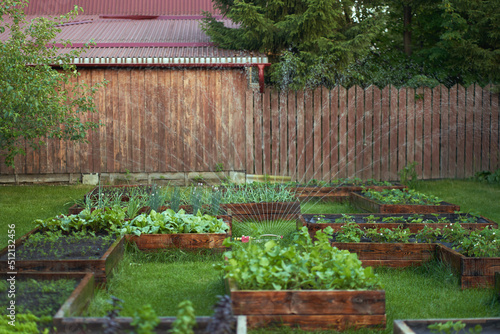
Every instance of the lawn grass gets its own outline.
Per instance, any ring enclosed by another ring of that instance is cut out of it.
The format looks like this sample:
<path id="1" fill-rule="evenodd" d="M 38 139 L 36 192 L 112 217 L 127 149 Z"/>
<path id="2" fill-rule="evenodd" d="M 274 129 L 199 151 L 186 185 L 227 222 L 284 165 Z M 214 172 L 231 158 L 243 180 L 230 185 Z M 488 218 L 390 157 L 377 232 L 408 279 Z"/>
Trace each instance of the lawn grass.
<path id="1" fill-rule="evenodd" d="M 423 193 L 437 196 L 443 200 L 450 203 L 460 205 L 462 212 L 469 212 L 478 213 L 500 224 L 500 185 L 486 183 L 470 180 L 450 180 L 427 181 L 418 181 L 414 189 Z"/>
<path id="2" fill-rule="evenodd" d="M 217 300 L 217 295 L 225 295 L 225 287 L 221 272 L 215 269 L 213 265 L 222 262 L 220 253 L 191 254 L 175 250 L 148 255 L 139 251 L 133 250 L 129 247 L 122 260 L 118 265 L 113 276 L 109 281 L 105 290 L 98 291 L 87 312 L 87 316 L 105 316 L 110 307 L 109 301 L 112 295 L 124 301 L 120 316 L 132 316 L 146 304 L 150 304 L 159 316 L 175 316 L 177 312 L 177 305 L 184 300 L 189 300 L 193 303 L 196 316 L 211 316 L 213 312 L 213 306 Z"/>
<path id="3" fill-rule="evenodd" d="M 224 292 L 220 274 L 213 270 L 212 264 L 220 261 L 220 253 L 215 257 L 207 255 L 195 255 L 184 252 L 162 254 L 127 252 L 117 271 L 116 280 L 110 279 L 107 295 L 104 291 L 99 294 L 92 312 L 105 312 L 106 299 L 111 293 L 127 300 L 123 315 L 133 315 L 134 309 L 148 303 L 168 303 L 156 311 L 160 315 L 174 315 L 178 302 L 184 299 L 191 299 L 195 305 L 197 315 L 210 315 L 215 296 Z M 375 271 L 381 276 L 386 292 L 387 328 L 382 331 L 366 329 L 346 332 L 359 334 L 372 333 L 392 333 L 393 320 L 398 319 L 476 317 L 500 317 L 500 307 L 492 289 L 479 289 L 461 290 L 456 276 L 447 268 L 438 263 L 433 263 L 421 268 L 394 269 L 380 268 Z M 8 224 L 15 223 L 17 238 L 31 229 L 33 218 L 45 218 L 60 213 L 66 213 L 71 200 L 82 196 L 92 187 L 74 186 L 46 186 L 20 187 L 0 187 L 0 228 L 6 229 Z M 500 207 L 497 202 L 500 197 L 500 187 L 466 180 L 419 181 L 415 190 L 438 196 L 448 202 L 462 206 L 462 211 L 472 211 L 499 222 L 500 218 Z M 302 204 L 302 213 L 355 213 L 349 205 L 335 203 L 319 203 L 309 201 Z M 255 330 L 250 333 L 307 333 L 284 328 Z M 2 245 L 6 245 L 6 234 L 0 232 Z M 194 281 L 187 281 L 191 276 Z M 168 295 L 163 291 L 171 291 Z"/>
<path id="4" fill-rule="evenodd" d="M 67 214 L 72 201 L 82 197 L 93 188 L 93 186 L 79 185 L 71 186 L 4 186 L 0 187 L 0 249 L 6 247 L 8 238 L 7 233 L 9 225 L 15 224 L 16 239 L 33 229 L 33 220 L 51 217 L 62 213 Z"/>
<path id="5" fill-rule="evenodd" d="M 301 213 L 306 214 L 320 213 L 325 214 L 355 213 L 362 213 L 353 207 L 348 201 L 338 202 L 325 202 L 320 200 L 314 199 L 310 199 L 301 203 Z"/>

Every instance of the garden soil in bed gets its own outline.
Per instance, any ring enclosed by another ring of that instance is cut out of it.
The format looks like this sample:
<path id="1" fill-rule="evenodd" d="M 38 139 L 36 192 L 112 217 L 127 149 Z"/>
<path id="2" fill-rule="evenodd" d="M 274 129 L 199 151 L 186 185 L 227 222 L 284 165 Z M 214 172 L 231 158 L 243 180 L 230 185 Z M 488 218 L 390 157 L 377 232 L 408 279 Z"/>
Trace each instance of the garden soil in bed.
<path id="1" fill-rule="evenodd" d="M 15 315 L 19 314 L 29 312 L 40 318 L 38 325 L 40 332 L 45 328 L 52 328 L 57 325 L 57 317 L 67 316 L 79 314 L 87 307 L 93 295 L 95 286 L 94 275 L 90 273 L 20 273 L 15 276 Z M 12 302 L 7 293 L 0 293 L 0 306 L 6 308 Z M 6 279 L 12 279 L 12 274 L 0 274 L 2 289 L 4 283 L 11 283 Z"/>
<path id="2" fill-rule="evenodd" d="M 16 313 L 25 313 L 28 311 L 39 317 L 44 316 L 54 316 L 61 305 L 62 305 L 76 287 L 80 280 L 72 278 L 50 279 L 35 279 L 25 275 L 17 275 L 15 278 L 15 299 Z M 9 306 L 10 300 L 7 293 L 0 293 L 0 304 L 4 310 Z M 8 289 L 7 282 L 8 276 L 4 276 L 0 286 L 2 290 Z"/>
<path id="3" fill-rule="evenodd" d="M 65 239 L 61 239 L 54 243 L 49 243 L 37 244 L 36 249 L 32 249 L 26 245 L 22 244 L 16 248 L 16 260 L 54 260 L 71 259 L 75 260 L 98 259 L 102 257 L 115 241 L 117 239 L 108 240 L 103 237 L 98 235 L 95 238 L 75 241 L 69 238 Z M 0 255 L 0 261 L 5 261 L 8 257 L 7 253 Z"/>
<path id="4" fill-rule="evenodd" d="M 31 272 L 94 272 L 97 282 L 105 282 L 107 277 L 122 257 L 124 252 L 124 237 L 111 241 L 111 244 L 101 245 L 97 256 L 89 257 L 82 259 L 80 254 L 76 254 L 78 258 L 63 257 L 59 254 L 53 258 L 37 259 L 27 258 L 24 259 L 19 257 L 23 245 L 31 234 L 40 232 L 36 229 L 16 240 L 15 245 L 15 268 L 18 273 Z M 6 246 L 0 253 L 0 273 L 4 273 L 11 272 L 8 261 L 13 259 L 11 258 L 12 254 Z M 66 253 L 72 253 L 72 250 L 66 250 Z"/>
<path id="5" fill-rule="evenodd" d="M 385 228 L 394 229 L 400 226 L 405 229 L 409 228 L 411 233 L 417 233 L 426 226 L 442 229 L 451 223 L 460 222 L 460 217 L 471 219 L 476 217 L 469 214 L 440 213 L 436 215 L 430 214 L 423 214 L 419 215 L 423 223 L 408 223 L 416 214 L 348 214 L 349 217 L 363 229 L 378 228 Z M 332 227 L 333 231 L 338 231 L 342 229 L 343 224 L 334 222 L 338 219 L 344 218 L 342 214 L 302 214 L 301 221 L 303 226 L 307 226 L 313 236 L 317 230 L 322 230 L 328 226 Z M 497 229 L 498 224 L 482 216 L 477 218 L 475 222 L 460 223 L 463 228 L 470 230 L 480 230 L 490 226 Z M 367 217 L 371 216 L 375 217 L 375 222 L 367 223 Z M 329 223 L 318 223 L 318 218 L 329 221 Z M 392 218 L 393 222 L 384 222 L 383 218 Z M 442 219 L 446 219 L 448 222 L 444 223 Z M 401 220 L 397 219 L 401 216 Z"/>

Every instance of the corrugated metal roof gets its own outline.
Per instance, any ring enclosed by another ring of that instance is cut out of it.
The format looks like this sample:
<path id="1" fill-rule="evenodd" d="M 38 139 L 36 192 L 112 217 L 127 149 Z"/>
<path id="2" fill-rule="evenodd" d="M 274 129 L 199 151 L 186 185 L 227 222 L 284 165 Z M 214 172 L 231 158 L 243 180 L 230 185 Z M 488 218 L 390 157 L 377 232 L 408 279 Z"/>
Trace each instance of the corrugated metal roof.
<path id="1" fill-rule="evenodd" d="M 213 4 L 211 0 L 30 0 L 30 3 L 25 12 L 28 15 L 50 15 L 67 13 L 77 5 L 84 9 L 84 13 L 90 15 L 109 14 L 132 15 L 201 15 L 202 11 L 207 11 L 217 15 L 217 11 L 213 9 Z"/>
<path id="2" fill-rule="evenodd" d="M 91 18 L 93 23 L 69 25 L 61 27 L 61 32 L 57 37 L 61 39 L 70 39 L 75 43 L 85 43 L 92 39 L 97 43 L 155 43 L 182 43 L 180 42 L 210 43 L 210 38 L 200 29 L 200 20 L 149 20 L 101 19 L 97 16 Z"/>
<path id="3" fill-rule="evenodd" d="M 73 22 L 60 26 L 61 31 L 56 40 L 71 40 L 74 47 L 80 47 L 91 40 L 96 44 L 74 61 L 77 64 L 201 64 L 252 64 L 269 62 L 266 55 L 245 51 L 226 50 L 215 47 L 206 34 L 200 29 L 200 19 L 167 19 L 163 17 L 152 19 L 139 20 L 125 19 L 109 19 L 100 17 L 96 15 L 79 15 Z M 0 34 L 0 40 L 8 39 L 8 33 Z M 235 26 L 230 20 L 224 20 L 224 24 L 228 26 Z M 69 49 L 61 47 L 60 52 L 63 53 Z M 29 15 L 28 19 L 35 18 Z"/>

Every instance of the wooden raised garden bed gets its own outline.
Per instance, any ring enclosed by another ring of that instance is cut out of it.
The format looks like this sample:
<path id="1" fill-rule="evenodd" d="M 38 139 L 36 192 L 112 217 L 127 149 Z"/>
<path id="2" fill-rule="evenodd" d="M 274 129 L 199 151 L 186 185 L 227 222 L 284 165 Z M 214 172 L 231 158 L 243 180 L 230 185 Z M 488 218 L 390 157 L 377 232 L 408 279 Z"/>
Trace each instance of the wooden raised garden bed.
<path id="1" fill-rule="evenodd" d="M 104 333 L 105 324 L 108 322 L 107 318 L 101 317 L 90 317 L 71 316 L 67 317 L 62 317 L 57 320 L 58 322 L 56 326 L 58 330 L 57 334 L 65 333 L 69 334 L 78 333 L 90 333 L 97 334 Z M 131 325 L 133 318 L 131 317 L 118 317 L 114 319 L 118 323 L 119 333 L 134 333 L 135 327 Z M 155 328 L 155 333 L 167 333 L 171 330 L 176 317 L 159 317 L 160 322 Z M 207 316 L 198 316 L 196 319 L 196 324 L 193 329 L 194 334 L 207 334 L 206 329 L 212 319 Z"/>
<path id="2" fill-rule="evenodd" d="M 85 275 L 81 282 L 66 301 L 61 307 L 53 318 L 53 322 L 58 334 L 67 333 L 104 333 L 105 326 L 108 322 L 108 319 L 104 317 L 83 317 L 82 314 L 87 308 L 94 295 L 94 286 L 93 274 L 69 273 L 52 275 L 44 273 L 40 274 L 30 274 L 23 275 L 38 276 L 56 278 L 78 278 Z M 119 333 L 129 333 L 135 328 L 131 325 L 133 317 L 117 317 L 115 319 L 119 326 Z M 159 317 L 160 322 L 155 329 L 156 332 L 166 333 L 171 329 L 176 317 Z M 204 316 L 202 317 L 196 317 L 196 324 L 193 329 L 195 333 L 206 333 L 206 329 L 211 320 L 210 317 Z M 246 319 L 242 318 L 238 320 L 238 324 L 241 328 L 246 326 Z"/>
<path id="3" fill-rule="evenodd" d="M 231 237 L 232 222 L 232 217 L 224 215 L 225 216 L 217 216 L 217 218 L 222 219 L 229 227 L 228 233 L 188 233 L 166 234 L 141 234 L 140 236 L 126 235 L 125 237 L 127 241 L 135 244 L 140 250 L 149 251 L 173 248 L 184 249 L 188 250 L 205 249 L 223 250 L 227 248 L 221 244 L 226 238 Z"/>
<path id="4" fill-rule="evenodd" d="M 394 184 L 390 186 L 382 185 L 366 185 L 368 186 L 357 185 L 341 184 L 337 186 L 299 186 L 290 188 L 290 191 L 294 193 L 299 201 L 303 201 L 313 199 L 320 199 L 324 201 L 332 201 L 334 202 L 348 200 L 352 192 L 360 192 L 364 189 L 369 189 L 379 191 L 386 189 L 406 189 L 407 186 L 399 184 Z"/>
<path id="5" fill-rule="evenodd" d="M 434 222 L 418 223 L 410 223 L 399 221 L 391 223 L 381 221 L 385 218 L 400 217 L 406 220 L 410 218 L 414 214 L 350 214 L 349 216 L 359 225 L 361 229 L 384 228 L 395 229 L 400 226 L 404 229 L 409 228 L 411 233 L 417 233 L 422 230 L 425 226 L 442 229 L 450 223 L 439 223 L 438 219 L 446 218 L 449 222 L 454 223 L 461 217 L 473 217 L 468 214 L 443 213 L 436 216 L 429 214 L 423 215 L 422 219 Z M 313 237 L 317 230 L 322 230 L 329 226 L 336 232 L 342 229 L 343 224 L 334 222 L 342 218 L 343 214 L 325 214 L 321 215 L 322 221 L 331 221 L 328 223 L 317 223 L 319 214 L 302 214 L 300 218 L 302 225 L 307 227 Z M 481 230 L 487 227 L 497 228 L 498 224 L 482 216 L 477 218 L 477 223 L 459 223 L 464 228 L 470 230 Z M 366 222 L 368 216 L 374 216 L 378 222 L 372 223 Z"/>
<path id="6" fill-rule="evenodd" d="M 353 206 L 366 212 L 381 213 L 453 213 L 460 210 L 459 206 L 445 202 L 441 202 L 440 205 L 420 205 L 398 204 L 382 204 L 375 201 L 364 196 L 358 192 L 353 192 L 351 195 L 351 202 Z"/>
<path id="7" fill-rule="evenodd" d="M 300 202 L 296 201 L 297 202 L 280 202 L 258 203 L 243 203 L 225 204 L 221 204 L 221 209 L 225 211 L 229 215 L 264 215 L 268 214 L 281 215 L 287 215 L 300 214 Z"/>
<path id="8" fill-rule="evenodd" d="M 459 274 L 462 289 L 478 287 L 484 287 L 493 288 L 495 285 L 495 273 L 500 271 L 500 257 L 468 257 L 454 250 L 439 244 L 436 250 L 438 258 L 442 261 L 450 264 L 453 269 Z"/>
<path id="9" fill-rule="evenodd" d="M 124 238 L 120 237 L 111 245 L 99 259 L 69 259 L 47 260 L 21 260 L 18 258 L 15 259 L 15 269 L 19 274 L 33 272 L 94 272 L 95 278 L 98 282 L 105 282 L 108 276 L 111 274 L 112 270 L 123 256 L 124 250 Z M 0 258 L 5 256 L 5 259 L 0 260 L 0 273 L 13 272 L 9 269 L 8 256 L 7 257 L 8 249 L 6 246 L 0 253 Z M 16 250 L 26 241 L 29 235 L 38 232 L 37 228 L 22 237 L 16 240 L 15 244 Z"/>
<path id="10" fill-rule="evenodd" d="M 60 329 L 60 318 L 67 315 L 81 314 L 88 306 L 94 295 L 95 284 L 94 275 L 93 273 L 80 273 L 74 272 L 68 273 L 52 272 L 54 273 L 38 272 L 29 273 L 27 272 L 16 274 L 16 281 L 18 282 L 23 279 L 38 280 L 46 280 L 73 279 L 78 282 L 74 290 L 59 308 L 53 317 L 53 322 L 56 327 Z M 12 276 L 10 275 L 1 273 L 0 276 L 3 280 Z M 40 291 L 40 294 L 42 295 L 46 292 Z M 36 296 L 32 297 L 36 300 Z"/>
<path id="11" fill-rule="evenodd" d="M 434 258 L 437 244 L 421 243 L 373 243 L 369 242 L 351 243 L 345 243 L 333 242 L 332 246 L 342 250 L 347 250 L 352 253 L 356 253 L 363 264 L 363 266 L 377 266 L 400 267 L 406 267 L 415 265 L 419 265 Z"/>
<path id="12" fill-rule="evenodd" d="M 234 315 L 246 315 L 248 328 L 256 328 L 277 325 L 282 326 L 299 327 L 304 330 L 344 330 L 348 328 L 385 328 L 386 323 L 385 302 L 385 290 L 370 291 L 364 290 L 284 290 L 280 291 L 266 290 L 238 290 L 234 282 L 227 280 L 227 286 L 231 297 Z"/>
<path id="13" fill-rule="evenodd" d="M 481 334 L 493 334 L 500 333 L 500 318 L 472 318 L 470 319 L 436 319 L 414 320 L 395 320 L 393 326 L 393 334 L 432 334 L 437 333 L 432 331 L 428 328 L 429 325 L 437 323 L 446 323 L 451 321 L 455 323 L 459 321 L 467 325 L 460 333 L 469 333 L 469 330 L 480 324 L 482 328 Z"/>
<path id="14" fill-rule="evenodd" d="M 182 233 L 180 234 L 143 234 L 140 236 L 136 236 L 126 235 L 126 241 L 133 243 L 141 250 L 154 250 L 174 248 L 183 249 L 226 249 L 222 244 L 225 238 L 229 237 L 231 234 L 219 233 Z"/>

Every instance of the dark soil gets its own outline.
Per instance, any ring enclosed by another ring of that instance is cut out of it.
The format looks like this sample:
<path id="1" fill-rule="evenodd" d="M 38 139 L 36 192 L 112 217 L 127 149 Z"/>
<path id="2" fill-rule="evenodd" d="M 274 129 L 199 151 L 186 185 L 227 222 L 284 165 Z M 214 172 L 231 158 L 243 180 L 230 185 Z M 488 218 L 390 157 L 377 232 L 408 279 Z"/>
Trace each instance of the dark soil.
<path id="1" fill-rule="evenodd" d="M 98 259 L 102 257 L 117 238 L 103 235 L 89 236 L 84 238 L 67 235 L 55 240 L 37 240 L 33 242 L 28 240 L 16 248 L 16 260 L 41 260 Z M 7 254 L 0 256 L 0 260 L 7 260 Z"/>
<path id="2" fill-rule="evenodd" d="M 382 221 L 384 218 L 389 217 L 385 214 L 377 214 L 359 215 L 357 214 L 349 215 L 356 224 L 371 223 L 411 223 L 412 218 L 418 217 L 429 222 L 442 223 L 454 223 L 458 222 L 475 223 L 491 223 L 482 217 L 478 217 L 468 214 L 450 214 L 442 213 L 438 215 L 426 214 L 390 214 L 391 220 Z M 336 220 L 343 218 L 342 214 L 324 214 L 321 220 L 326 220 L 330 223 L 336 223 Z M 302 215 L 307 223 L 317 223 L 318 221 L 319 215 L 307 214 Z M 368 221 L 366 217 L 374 216 L 375 220 Z M 460 217 L 468 219 L 466 221 L 462 221 Z M 401 217 L 401 219 L 395 218 L 397 217 Z M 445 218 L 448 221 L 444 221 Z M 341 220 L 339 223 L 343 223 Z"/>
<path id="3" fill-rule="evenodd" d="M 2 280 L 0 284 L 0 305 L 4 311 L 9 305 L 11 300 L 15 300 L 16 313 L 25 313 L 29 311 L 38 317 L 47 316 L 54 316 L 57 311 L 70 295 L 77 285 L 78 281 L 74 279 L 41 280 L 23 277 L 20 273 L 15 280 L 15 299 L 8 298 L 8 293 L 9 286 L 7 280 Z"/>

